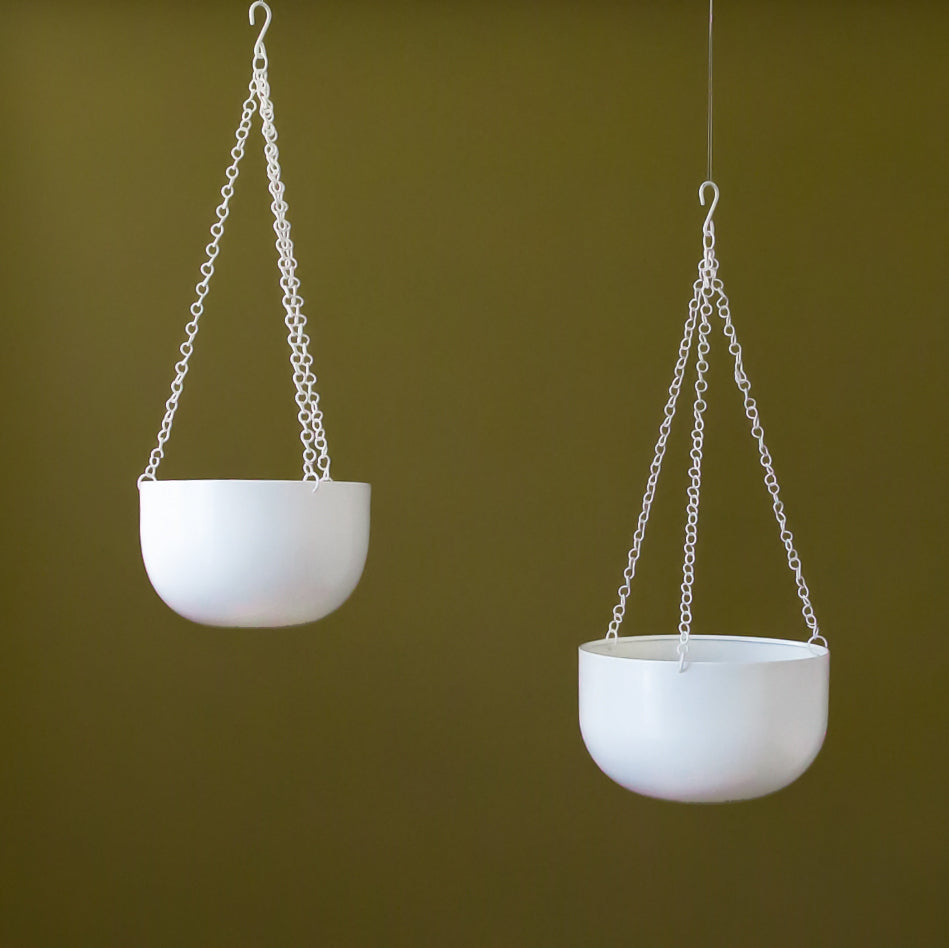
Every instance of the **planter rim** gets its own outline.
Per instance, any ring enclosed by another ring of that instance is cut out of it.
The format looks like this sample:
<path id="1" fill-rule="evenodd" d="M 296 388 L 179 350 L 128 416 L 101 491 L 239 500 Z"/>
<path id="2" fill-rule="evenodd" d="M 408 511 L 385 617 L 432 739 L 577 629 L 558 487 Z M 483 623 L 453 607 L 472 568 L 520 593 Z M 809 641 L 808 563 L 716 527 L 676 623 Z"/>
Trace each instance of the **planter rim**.
<path id="1" fill-rule="evenodd" d="M 172 485 L 195 484 L 207 485 L 213 484 L 256 485 L 286 485 L 295 484 L 313 487 L 319 483 L 321 489 L 333 486 L 342 487 L 370 487 L 369 482 L 345 481 L 330 480 L 318 482 L 312 480 L 224 478 L 184 478 L 178 479 L 145 480 L 138 485 L 140 490 L 146 487 L 155 487 L 161 485 Z"/>
<path id="2" fill-rule="evenodd" d="M 733 644 L 738 646 L 735 657 L 712 659 L 695 657 L 691 648 L 685 658 L 688 665 L 722 666 L 743 665 L 770 665 L 778 662 L 819 660 L 829 656 L 829 648 L 799 640 L 765 637 L 734 635 L 692 634 L 689 640 L 691 644 L 708 642 Z M 676 634 L 655 634 L 602 639 L 586 642 L 579 646 L 579 651 L 604 659 L 654 665 L 665 665 L 678 663 L 678 656 L 673 648 L 668 657 L 645 656 L 635 654 L 637 645 L 656 642 L 678 643 L 680 637 Z M 757 656 L 752 658 L 740 658 L 741 646 L 753 646 Z M 761 656 L 762 649 L 774 653 L 766 657 Z"/>

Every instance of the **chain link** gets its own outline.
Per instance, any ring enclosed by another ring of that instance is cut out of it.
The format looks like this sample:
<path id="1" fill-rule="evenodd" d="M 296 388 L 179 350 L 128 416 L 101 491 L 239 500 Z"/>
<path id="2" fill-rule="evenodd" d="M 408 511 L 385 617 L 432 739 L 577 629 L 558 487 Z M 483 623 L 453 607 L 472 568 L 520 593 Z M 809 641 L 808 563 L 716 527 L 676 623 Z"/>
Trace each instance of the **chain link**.
<path id="1" fill-rule="evenodd" d="M 619 594 L 605 638 L 617 638 L 634 577 L 681 388 L 692 348 L 693 337 L 697 327 L 695 396 L 693 404 L 693 427 L 691 436 L 690 465 L 680 605 L 679 639 L 677 650 L 680 671 L 684 668 L 691 631 L 695 557 L 700 497 L 704 439 L 709 343 L 711 328 L 710 318 L 716 310 L 721 319 L 729 350 L 735 361 L 734 378 L 743 398 L 745 413 L 751 424 L 751 432 L 758 445 L 759 456 L 789 566 L 794 576 L 805 622 L 811 633 L 808 643 L 828 644 L 820 632 L 792 534 L 789 528 L 771 455 L 766 445 L 756 401 L 750 394 L 750 382 L 744 368 L 741 348 L 731 319 L 729 302 L 718 274 L 714 226 L 711 217 L 718 199 L 718 190 L 715 186 L 715 200 L 703 226 L 703 250 L 683 335 L 645 491 L 642 507 Z"/>
<path id="2" fill-rule="evenodd" d="M 713 307 L 710 301 L 713 292 L 712 283 L 718 266 L 714 254 L 714 228 L 710 221 L 703 235 L 704 252 L 695 289 L 699 312 L 698 341 L 696 349 L 696 379 L 694 385 L 692 444 L 690 451 L 691 465 L 689 472 L 690 482 L 687 492 L 686 520 L 680 603 L 679 642 L 677 646 L 680 670 L 684 665 L 692 622 L 692 605 L 700 497 L 704 439 L 704 415 L 707 405 L 704 396 L 708 386 L 707 382 L 710 324 Z"/>
<path id="3" fill-rule="evenodd" d="M 760 462 L 765 473 L 764 482 L 772 500 L 772 508 L 778 525 L 780 538 L 786 550 L 788 566 L 794 576 L 798 595 L 802 605 L 802 616 L 811 633 L 808 643 L 828 644 L 820 632 L 818 622 L 810 600 L 810 593 L 803 576 L 801 560 L 794 546 L 794 538 L 787 521 L 771 454 L 764 440 L 764 434 L 756 401 L 750 394 L 751 386 L 743 364 L 743 354 L 731 319 L 729 302 L 724 290 L 722 281 L 715 279 L 713 285 L 716 296 L 716 306 L 728 344 L 728 348 L 735 361 L 734 378 L 743 398 L 743 403 L 746 416 L 751 423 L 751 433 L 757 444 Z"/>
<path id="4" fill-rule="evenodd" d="M 170 435 L 197 334 L 199 329 L 199 322 L 204 310 L 204 300 L 207 295 L 214 272 L 214 262 L 219 252 L 219 247 L 239 171 L 256 106 L 252 83 L 250 89 L 251 95 L 243 102 L 242 115 L 235 135 L 236 141 L 230 152 L 232 161 L 225 173 L 227 181 L 221 190 L 222 200 L 215 213 L 217 218 L 210 228 L 212 239 L 205 247 L 206 259 L 200 268 L 202 278 L 195 287 L 196 298 L 190 308 L 191 319 L 185 326 L 186 338 L 179 348 L 182 357 L 175 365 L 176 374 L 171 386 L 170 395 L 165 404 L 165 412 L 158 435 L 156 447 L 152 450 L 145 470 L 138 479 L 138 483 L 147 480 L 155 480 L 158 467 L 164 457 L 164 447 Z"/>
<path id="5" fill-rule="evenodd" d="M 222 201 L 216 211 L 216 220 L 210 229 L 212 239 L 205 248 L 207 258 L 200 268 L 202 276 L 195 289 L 196 299 L 190 308 L 191 318 L 185 327 L 186 339 L 179 348 L 182 357 L 175 365 L 176 372 L 155 447 L 138 482 L 156 479 L 158 468 L 164 456 L 164 447 L 170 435 L 191 357 L 222 236 L 254 112 L 260 112 L 275 233 L 286 326 L 291 353 L 290 358 L 303 447 L 303 480 L 330 480 L 330 460 L 309 344 L 296 267 L 280 167 L 273 107 L 267 76 L 268 59 L 263 42 L 259 39 L 254 48 L 253 75 L 231 153 L 232 161 L 225 173 L 227 180 L 221 191 Z"/>
<path id="6" fill-rule="evenodd" d="M 285 188 L 282 182 L 274 114 L 266 68 L 267 59 L 264 44 L 260 42 L 255 50 L 254 84 L 259 102 L 269 187 L 278 255 L 278 266 L 281 273 L 280 284 L 283 291 L 283 305 L 286 312 L 285 322 L 289 331 L 288 340 L 291 351 L 290 359 L 303 447 L 304 480 L 330 480 L 330 459 L 313 369 L 313 361 L 309 351 L 309 337 L 305 332 L 306 318 L 302 312 L 303 299 L 299 294 L 300 283 L 295 273 L 297 264 L 294 254 L 290 224 L 286 217 L 288 207 L 284 198 Z"/>
<path id="7" fill-rule="evenodd" d="M 624 581 L 618 590 L 619 600 L 613 611 L 606 638 L 616 638 L 625 614 L 627 599 L 629 595 L 654 498 L 670 432 L 691 348 L 699 303 L 694 297 L 689 306 L 689 313 L 685 323 L 683 336 L 679 345 L 673 380 L 668 390 L 669 396 L 664 409 L 664 415 L 650 468 L 641 510 L 624 574 Z"/>

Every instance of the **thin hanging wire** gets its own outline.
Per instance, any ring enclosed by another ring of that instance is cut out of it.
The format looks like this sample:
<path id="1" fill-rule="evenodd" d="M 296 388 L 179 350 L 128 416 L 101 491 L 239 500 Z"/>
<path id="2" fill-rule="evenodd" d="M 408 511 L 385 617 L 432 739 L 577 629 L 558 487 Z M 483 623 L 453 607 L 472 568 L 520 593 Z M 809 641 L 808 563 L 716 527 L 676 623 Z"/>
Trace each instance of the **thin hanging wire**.
<path id="1" fill-rule="evenodd" d="M 223 199 L 216 212 L 217 219 L 211 228 L 212 241 L 205 247 L 206 259 L 201 268 L 202 278 L 196 286 L 197 297 L 190 310 L 192 318 L 185 327 L 186 338 L 180 347 L 181 358 L 175 365 L 176 372 L 155 447 L 138 482 L 156 479 L 178 406 L 210 284 L 229 207 L 254 112 L 260 113 L 276 241 L 290 354 L 303 450 L 303 479 L 319 482 L 330 479 L 330 461 L 311 357 L 299 281 L 295 272 L 297 264 L 292 243 L 276 142 L 277 135 L 267 73 L 269 62 L 263 40 L 273 14 L 264 0 L 257 0 L 248 8 L 249 22 L 254 25 L 258 8 L 264 12 L 265 19 L 254 45 L 253 74 L 249 87 L 250 96 L 244 103 L 235 145 L 231 151 L 232 162 L 225 173 L 227 180 L 221 192 Z"/>
<path id="2" fill-rule="evenodd" d="M 713 176 L 712 169 L 713 141 L 713 4 L 714 0 L 709 0 L 708 37 L 707 65 L 708 69 L 707 82 L 707 167 L 706 180 L 711 181 Z"/>

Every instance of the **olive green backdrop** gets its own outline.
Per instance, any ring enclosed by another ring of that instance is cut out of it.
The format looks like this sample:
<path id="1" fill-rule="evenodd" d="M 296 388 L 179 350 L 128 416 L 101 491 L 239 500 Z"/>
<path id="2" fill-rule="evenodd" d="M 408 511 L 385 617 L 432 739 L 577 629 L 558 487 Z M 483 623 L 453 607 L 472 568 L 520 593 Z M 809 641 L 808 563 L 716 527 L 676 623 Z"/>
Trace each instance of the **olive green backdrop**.
<path id="1" fill-rule="evenodd" d="M 367 570 L 350 602 L 319 624 L 286 630 L 211 630 L 178 619 L 153 594 L 139 560 L 136 480 L 152 448 L 247 82 L 254 36 L 244 3 L 4 3 L 2 21 L 3 567 L 0 942 L 4 946 L 291 946 L 934 945 L 946 920 L 945 352 L 949 7 L 935 3 L 718 3 L 716 42 L 718 256 L 818 613 L 833 650 L 830 728 L 823 752 L 805 777 L 777 796 L 737 805 L 687 807 L 639 798 L 610 783 L 587 757 L 576 726 L 576 646 L 604 633 L 626 556 L 701 246 L 697 188 L 705 175 L 705 4 L 695 3 L 388 3 L 276 0 L 268 44 L 283 168 L 336 477 L 373 483 L 373 534 Z M 163 477 L 296 477 L 300 462 L 264 174 L 255 125 Z M 713 351 L 695 630 L 803 637 L 803 627 L 720 338 Z M 674 630 L 687 437 L 678 427 L 624 632 Z"/>

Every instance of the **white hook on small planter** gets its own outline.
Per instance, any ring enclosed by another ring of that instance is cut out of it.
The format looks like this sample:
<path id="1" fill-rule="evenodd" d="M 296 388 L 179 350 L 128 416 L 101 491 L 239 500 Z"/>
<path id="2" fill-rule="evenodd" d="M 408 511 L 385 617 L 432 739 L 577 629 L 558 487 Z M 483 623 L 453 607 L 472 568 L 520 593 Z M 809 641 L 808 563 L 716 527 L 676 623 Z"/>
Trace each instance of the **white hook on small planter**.
<path id="1" fill-rule="evenodd" d="M 705 190 L 708 186 L 713 189 L 713 197 L 711 205 L 703 225 L 703 231 L 708 231 L 718 202 L 720 193 L 717 184 L 709 179 L 700 184 L 699 193 L 700 204 L 704 207 L 706 203 Z"/>
<path id="2" fill-rule="evenodd" d="M 251 5 L 249 9 L 249 21 L 251 25 L 255 25 L 256 21 L 256 12 L 259 7 L 265 11 L 265 20 L 255 43 L 254 49 L 257 56 L 263 56 L 262 50 L 264 37 L 270 25 L 272 17 L 272 11 L 268 4 L 262 0 L 256 0 Z"/>

